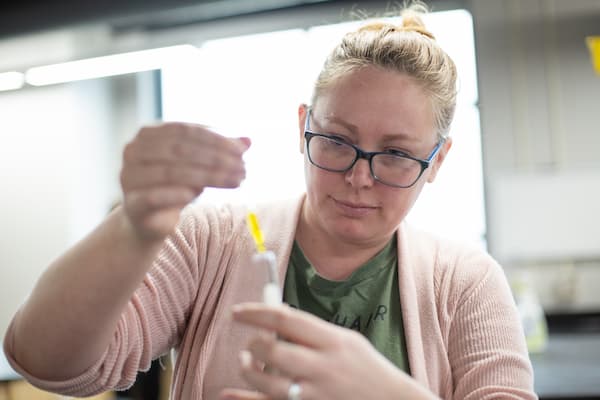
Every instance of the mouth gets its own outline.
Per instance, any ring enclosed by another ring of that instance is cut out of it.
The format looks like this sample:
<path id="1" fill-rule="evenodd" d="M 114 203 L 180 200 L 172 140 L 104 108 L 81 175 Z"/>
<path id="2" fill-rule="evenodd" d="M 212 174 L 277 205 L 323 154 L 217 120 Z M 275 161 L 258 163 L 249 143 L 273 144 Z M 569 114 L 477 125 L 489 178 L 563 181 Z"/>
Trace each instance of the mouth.
<path id="1" fill-rule="evenodd" d="M 356 217 L 364 216 L 376 210 L 379 207 L 365 203 L 340 200 L 332 198 L 336 206 L 345 214 Z"/>

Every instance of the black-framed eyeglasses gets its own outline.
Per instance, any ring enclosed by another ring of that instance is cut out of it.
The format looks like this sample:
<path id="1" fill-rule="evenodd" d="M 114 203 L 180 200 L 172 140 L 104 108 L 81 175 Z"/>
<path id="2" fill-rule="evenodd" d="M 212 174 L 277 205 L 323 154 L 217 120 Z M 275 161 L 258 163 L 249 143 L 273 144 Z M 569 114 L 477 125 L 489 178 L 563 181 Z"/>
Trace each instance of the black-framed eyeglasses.
<path id="1" fill-rule="evenodd" d="M 359 159 L 368 160 L 372 177 L 377 181 L 389 186 L 400 188 L 408 188 L 414 185 L 429 166 L 444 142 L 444 138 L 440 140 L 426 159 L 416 158 L 398 151 L 367 152 L 355 145 L 347 142 L 340 138 L 330 134 L 317 133 L 310 130 L 309 122 L 312 110 L 308 107 L 305 122 L 305 137 L 307 154 L 310 162 L 317 167 L 327 171 L 344 173 L 351 169 Z"/>

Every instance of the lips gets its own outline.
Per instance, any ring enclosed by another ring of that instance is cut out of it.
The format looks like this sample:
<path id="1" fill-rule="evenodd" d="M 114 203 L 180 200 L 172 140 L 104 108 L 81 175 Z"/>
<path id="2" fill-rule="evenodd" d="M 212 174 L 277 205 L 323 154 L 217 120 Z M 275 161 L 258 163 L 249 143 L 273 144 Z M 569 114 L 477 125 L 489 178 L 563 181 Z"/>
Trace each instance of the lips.
<path id="1" fill-rule="evenodd" d="M 375 206 L 371 206 L 367 204 L 361 203 L 355 203 L 339 200 L 334 200 L 336 201 L 342 205 L 347 207 L 356 208 L 367 208 L 372 209 L 376 208 Z"/>
<path id="2" fill-rule="evenodd" d="M 379 207 L 360 202 L 355 202 L 333 199 L 334 202 L 338 209 L 342 211 L 346 215 L 354 217 L 359 217 L 364 216 L 372 212 Z"/>

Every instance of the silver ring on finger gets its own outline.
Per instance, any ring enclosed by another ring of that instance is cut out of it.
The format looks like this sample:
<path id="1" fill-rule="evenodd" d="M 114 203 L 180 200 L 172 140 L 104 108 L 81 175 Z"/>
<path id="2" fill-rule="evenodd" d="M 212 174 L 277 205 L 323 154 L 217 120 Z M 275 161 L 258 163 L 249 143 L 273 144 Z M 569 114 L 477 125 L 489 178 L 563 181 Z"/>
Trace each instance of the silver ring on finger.
<path id="1" fill-rule="evenodd" d="M 300 385 L 293 381 L 289 387 L 287 395 L 287 400 L 301 400 L 302 389 Z"/>

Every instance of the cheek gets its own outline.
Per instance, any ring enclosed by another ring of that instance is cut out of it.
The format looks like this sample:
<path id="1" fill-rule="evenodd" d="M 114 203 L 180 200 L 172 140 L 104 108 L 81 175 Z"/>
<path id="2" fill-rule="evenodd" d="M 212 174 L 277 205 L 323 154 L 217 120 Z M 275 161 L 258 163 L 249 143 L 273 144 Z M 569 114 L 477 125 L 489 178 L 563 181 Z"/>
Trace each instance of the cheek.
<path id="1" fill-rule="evenodd" d="M 409 212 L 416 201 L 422 189 L 422 185 L 408 189 L 401 189 L 397 192 L 385 194 L 380 197 L 383 201 L 385 205 L 386 215 L 386 219 L 390 221 L 391 224 L 395 225 L 400 224 Z"/>
<path id="2" fill-rule="evenodd" d="M 305 178 L 306 190 L 309 195 L 312 195 L 319 191 L 322 185 L 319 181 L 318 172 L 314 166 L 310 162 L 306 154 L 305 153 L 304 162 L 304 172 Z"/>
<path id="3" fill-rule="evenodd" d="M 318 187 L 319 187 L 319 171 L 313 166 L 310 163 L 305 157 L 304 169 L 305 177 L 306 182 L 309 189 L 314 189 Z"/>
<path id="4" fill-rule="evenodd" d="M 325 171 L 313 166 L 305 154 L 304 170 L 306 187 L 308 192 L 319 195 L 325 194 L 330 189 L 337 187 L 340 183 L 343 184 L 343 174 L 334 173 Z"/>

